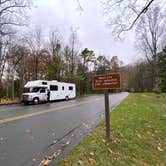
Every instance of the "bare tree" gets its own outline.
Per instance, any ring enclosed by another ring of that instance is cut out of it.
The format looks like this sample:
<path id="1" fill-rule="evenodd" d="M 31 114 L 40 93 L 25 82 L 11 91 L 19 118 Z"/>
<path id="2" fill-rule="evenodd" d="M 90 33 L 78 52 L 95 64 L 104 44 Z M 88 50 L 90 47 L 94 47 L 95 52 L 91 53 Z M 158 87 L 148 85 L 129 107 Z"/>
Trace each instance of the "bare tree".
<path id="1" fill-rule="evenodd" d="M 31 53 L 32 60 L 33 64 L 33 71 L 34 69 L 33 75 L 33 79 L 38 79 L 39 71 L 39 59 L 43 46 L 42 42 L 43 38 L 42 31 L 41 27 L 37 27 L 33 30 L 32 30 L 25 35 L 23 39 L 24 45 L 28 47 L 30 49 Z"/>
<path id="2" fill-rule="evenodd" d="M 3 43 L 1 43 L 0 50 L 1 50 L 0 55 L 0 79 L 1 81 L 4 72 L 7 61 L 8 52 L 8 48 L 10 44 L 11 39 L 8 35 L 8 37 L 5 37 L 4 41 L 3 39 Z"/>
<path id="3" fill-rule="evenodd" d="M 142 1 L 138 0 L 104 0 L 103 3 L 104 10 L 104 14 L 106 18 L 107 25 L 111 27 L 113 29 L 113 33 L 119 37 L 121 34 L 123 32 L 131 30 L 134 26 L 134 25 L 138 23 L 139 19 L 146 13 L 151 6 L 155 0 L 146 0 Z"/>
<path id="4" fill-rule="evenodd" d="M 35 65 L 34 67 L 35 71 L 34 69 L 35 73 L 35 77 L 36 81 L 38 79 L 38 75 L 39 71 L 38 72 L 39 68 L 38 70 L 39 66 L 39 57 L 41 50 L 42 35 L 42 31 L 41 28 L 38 27 L 38 29 L 37 27 L 34 33 L 34 39 L 33 37 L 34 41 L 32 42 L 33 44 L 33 49 L 34 47 L 33 52 L 34 60 L 35 64 L 34 62 Z"/>
<path id="5" fill-rule="evenodd" d="M 69 44 L 71 48 L 71 70 L 70 71 L 71 75 L 74 75 L 75 69 L 76 58 L 76 54 L 77 50 L 76 52 L 79 42 L 78 44 L 78 39 L 77 32 L 78 28 L 75 29 L 75 31 L 72 27 L 71 29 L 71 34 L 69 38 Z"/>
<path id="6" fill-rule="evenodd" d="M 154 69 L 155 83 L 155 88 L 156 92 L 160 92 L 160 86 L 159 67 L 159 60 L 158 53 L 161 52 L 163 43 L 162 42 L 166 34 L 166 28 L 165 23 L 166 25 L 166 20 L 165 16 L 160 8 L 161 7 L 156 6 L 149 10 L 140 20 L 136 30 L 136 42 L 137 48 L 139 48 L 143 53 L 149 62 L 152 66 L 153 71 Z"/>
<path id="7" fill-rule="evenodd" d="M 14 91 L 15 87 L 14 89 L 15 76 L 19 81 L 19 96 L 22 92 L 23 86 L 25 84 L 25 80 L 26 72 L 27 68 L 26 61 L 28 57 L 29 51 L 27 48 L 17 44 L 13 44 L 13 46 L 9 49 L 9 53 L 10 57 L 8 59 L 8 67 L 9 65 L 11 66 L 7 69 L 12 72 L 12 98 L 14 99 L 15 96 Z"/>
<path id="8" fill-rule="evenodd" d="M 14 32 L 12 28 L 14 27 L 12 26 L 24 26 L 27 21 L 26 10 L 29 6 L 30 8 L 31 1 L 29 0 L 0 0 L 0 36 L 1 36 L 7 35 Z"/>
<path id="9" fill-rule="evenodd" d="M 81 0 L 73 0 L 77 2 L 77 9 L 80 13 L 81 14 L 84 10 L 80 1 Z"/>
<path id="10" fill-rule="evenodd" d="M 6 52 L 8 45 L 9 47 L 9 42 L 5 42 L 7 41 L 11 41 L 9 40 L 8 40 L 11 34 L 13 34 L 16 32 L 15 27 L 21 26 L 25 25 L 27 21 L 26 10 L 31 4 L 31 0 L 0 0 L 0 85 L 2 81 L 2 78 L 4 71 L 7 59 Z M 0 86 L 1 88 L 1 85 Z"/>
<path id="11" fill-rule="evenodd" d="M 71 50 L 69 46 L 67 44 L 64 48 L 63 53 L 66 66 L 66 74 L 69 75 L 71 70 L 70 71 L 71 65 Z"/>
<path id="12" fill-rule="evenodd" d="M 6 73 L 7 65 L 9 56 L 9 52 L 8 51 L 10 47 L 13 40 L 11 39 L 13 39 L 13 35 L 9 35 L 4 37 L 3 36 L 3 40 L 1 40 L 0 47 L 0 97 L 1 95 L 2 89 L 3 87 L 2 82 L 5 75 L 3 74 Z"/>
<path id="13" fill-rule="evenodd" d="M 62 51 L 62 37 L 58 30 L 52 30 L 50 31 L 49 42 L 49 47 L 50 57 L 47 63 L 46 76 L 47 74 L 48 79 L 53 79 L 60 80 L 64 72 L 64 63 Z"/>
<path id="14" fill-rule="evenodd" d="M 50 30 L 49 39 L 49 50 L 51 55 L 54 56 L 60 56 L 60 49 L 62 41 L 62 36 L 58 30 L 57 29 L 55 30 Z"/>

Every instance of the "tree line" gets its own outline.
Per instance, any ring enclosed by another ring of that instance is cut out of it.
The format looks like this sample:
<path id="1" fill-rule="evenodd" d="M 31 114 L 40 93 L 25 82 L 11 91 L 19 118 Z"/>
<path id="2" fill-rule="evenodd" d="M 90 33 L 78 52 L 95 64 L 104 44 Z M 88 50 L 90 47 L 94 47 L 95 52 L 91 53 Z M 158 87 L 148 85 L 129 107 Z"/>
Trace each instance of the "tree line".
<path id="1" fill-rule="evenodd" d="M 79 43 L 78 36 L 76 31 L 72 30 L 67 45 L 62 39 L 62 35 L 56 30 L 52 30 L 50 31 L 48 40 L 44 41 L 41 29 L 37 29 L 33 32 L 29 33 L 25 37 L 17 39 L 15 35 L 10 39 L 11 43 L 6 46 L 6 50 L 4 50 L 3 55 L 5 59 L 4 61 L 1 61 L 1 66 L 5 66 L 4 67 L 1 79 L 1 96 L 12 97 L 20 96 L 23 90 L 24 85 L 27 81 L 34 80 L 55 80 L 67 82 L 72 82 L 77 84 L 77 90 L 78 94 L 92 93 L 92 74 L 100 74 L 112 71 L 112 72 L 116 72 L 122 64 L 122 63 L 117 56 L 114 56 L 110 59 L 103 55 L 96 55 L 94 51 L 87 48 L 79 51 Z"/>
<path id="2" fill-rule="evenodd" d="M 58 30 L 54 29 L 50 30 L 49 34 L 45 35 L 44 36 L 41 28 L 37 28 L 28 32 L 27 34 L 23 34 L 17 33 L 18 29 L 26 25 L 26 11 L 31 6 L 31 2 L 26 0 L 13 0 L 9 1 L 3 0 L 0 3 L 0 97 L 8 97 L 13 98 L 21 95 L 24 85 L 27 81 L 40 79 L 55 80 L 76 83 L 78 95 L 79 94 L 93 93 L 97 91 L 92 90 L 92 74 L 101 74 L 111 72 L 121 72 L 122 82 L 121 90 L 134 91 L 132 92 L 152 91 L 161 92 L 166 91 L 166 51 L 165 32 L 166 18 L 164 14 L 164 10 L 160 8 L 157 4 L 152 5 L 153 1 L 149 1 L 146 6 L 141 9 L 137 9 L 137 4 L 135 7 L 133 2 L 125 8 L 126 14 L 131 13 L 130 10 L 136 14 L 136 19 L 127 27 L 128 24 L 123 25 L 124 17 L 112 18 L 112 25 L 118 32 L 118 34 L 132 28 L 135 24 L 136 40 L 136 47 L 145 58 L 144 60 L 131 65 L 124 65 L 122 61 L 116 56 L 111 57 L 103 55 L 98 55 L 92 50 L 88 48 L 79 49 L 79 37 L 76 30 L 71 29 L 71 32 L 67 43 L 63 41 L 63 36 Z M 112 5 L 105 3 L 108 16 L 112 7 L 124 2 L 119 1 L 112 6 Z M 118 19 L 121 19 L 117 26 L 116 24 Z M 119 31 L 118 26 L 123 29 Z M 117 12 L 122 10 L 114 10 Z"/>

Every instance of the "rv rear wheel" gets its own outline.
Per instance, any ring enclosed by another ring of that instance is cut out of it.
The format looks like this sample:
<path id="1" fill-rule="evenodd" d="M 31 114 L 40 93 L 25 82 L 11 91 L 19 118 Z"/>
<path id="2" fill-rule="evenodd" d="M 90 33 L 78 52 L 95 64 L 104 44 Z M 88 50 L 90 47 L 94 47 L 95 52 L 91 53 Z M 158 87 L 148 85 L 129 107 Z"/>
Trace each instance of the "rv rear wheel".
<path id="1" fill-rule="evenodd" d="M 34 104 L 38 104 L 39 102 L 39 98 L 34 98 L 33 101 Z"/>
<path id="2" fill-rule="evenodd" d="M 70 99 L 69 98 L 67 95 L 65 98 L 66 101 Z"/>

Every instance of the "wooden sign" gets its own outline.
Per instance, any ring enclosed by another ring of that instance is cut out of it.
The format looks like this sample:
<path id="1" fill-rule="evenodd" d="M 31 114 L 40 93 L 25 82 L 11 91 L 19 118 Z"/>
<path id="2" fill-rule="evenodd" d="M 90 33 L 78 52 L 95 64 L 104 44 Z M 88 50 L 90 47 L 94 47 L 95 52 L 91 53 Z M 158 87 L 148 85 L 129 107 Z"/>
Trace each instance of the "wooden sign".
<path id="1" fill-rule="evenodd" d="M 111 74 L 95 75 L 92 77 L 92 85 L 94 89 L 106 89 L 104 90 L 105 102 L 105 113 L 106 129 L 106 136 L 107 140 L 110 140 L 110 117 L 109 108 L 110 110 L 109 105 L 109 94 L 108 89 L 119 89 L 120 87 L 120 74 L 118 73 L 111 73 Z"/>
<path id="2" fill-rule="evenodd" d="M 93 88 L 96 89 L 119 89 L 120 87 L 120 74 L 118 73 L 114 73 L 110 74 L 96 75 L 94 75 L 92 80 Z"/>

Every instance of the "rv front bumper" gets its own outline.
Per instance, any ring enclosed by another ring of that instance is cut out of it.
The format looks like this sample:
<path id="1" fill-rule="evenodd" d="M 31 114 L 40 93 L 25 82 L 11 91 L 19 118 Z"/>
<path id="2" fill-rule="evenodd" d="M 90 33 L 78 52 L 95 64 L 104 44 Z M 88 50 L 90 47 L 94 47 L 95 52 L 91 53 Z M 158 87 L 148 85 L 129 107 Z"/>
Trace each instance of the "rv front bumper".
<path id="1" fill-rule="evenodd" d="M 23 95 L 22 98 L 22 102 L 27 102 L 25 101 L 29 102 L 33 101 L 33 97 L 32 97 L 28 95 Z"/>

